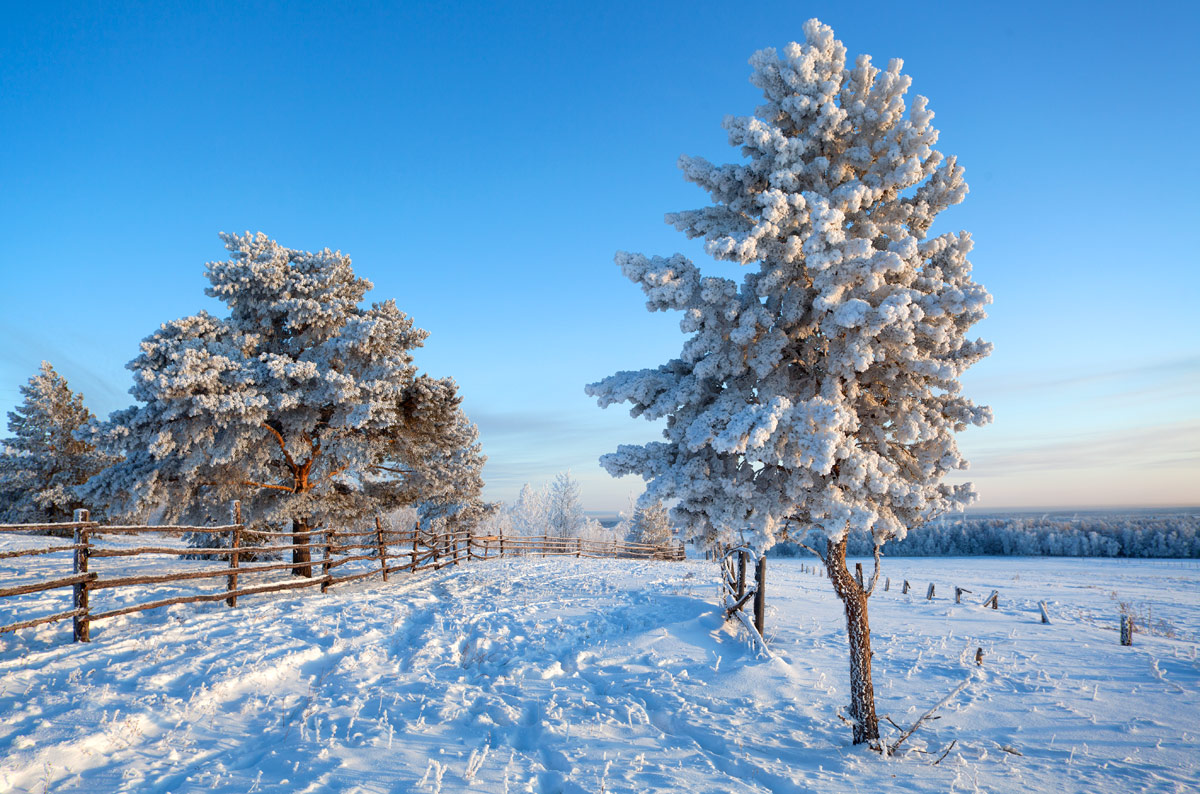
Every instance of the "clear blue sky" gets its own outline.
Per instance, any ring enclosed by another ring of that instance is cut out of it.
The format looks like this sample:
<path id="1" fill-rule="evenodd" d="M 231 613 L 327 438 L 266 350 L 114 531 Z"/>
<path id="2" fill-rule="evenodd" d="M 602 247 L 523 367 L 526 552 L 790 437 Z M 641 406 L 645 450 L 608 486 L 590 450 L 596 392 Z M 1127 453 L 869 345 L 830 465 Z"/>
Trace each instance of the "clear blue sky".
<path id="1" fill-rule="evenodd" d="M 263 231 L 291 248 L 341 248 L 376 286 L 374 298 L 392 297 L 432 335 L 417 361 L 431 374 L 457 378 L 485 445 L 489 497 L 510 500 L 523 482 L 541 483 L 568 467 L 582 482 L 587 508 L 616 510 L 641 483 L 607 478 L 595 459 L 620 443 L 650 441 L 658 430 L 615 407 L 601 412 L 583 393 L 583 385 L 618 370 L 654 366 L 679 353 L 678 317 L 645 313 L 640 293 L 611 263 L 616 249 L 703 257 L 698 246 L 661 223 L 664 212 L 701 206 L 707 198 L 674 167 L 681 152 L 732 161 L 720 119 L 753 111 L 759 96 L 748 82 L 750 53 L 799 38 L 806 18 L 822 18 L 853 54 L 903 58 L 915 92 L 930 97 L 943 149 L 965 164 L 972 194 L 938 223 L 974 233 L 976 275 L 996 296 L 991 318 L 978 328 L 997 351 L 967 377 L 967 393 L 995 408 L 996 424 L 962 436 L 984 507 L 1200 504 L 1200 333 L 1198 327 L 1198 10 L 1190 3 L 999 4 L 731 2 L 546 4 L 66 3 L 7 3 L 0 39 L 0 224 L 6 244 L 0 303 L 0 412 L 10 409 L 42 358 L 51 361 L 101 416 L 128 403 L 126 363 L 158 323 L 214 306 L 204 295 L 203 262 L 224 257 L 218 231 Z"/>

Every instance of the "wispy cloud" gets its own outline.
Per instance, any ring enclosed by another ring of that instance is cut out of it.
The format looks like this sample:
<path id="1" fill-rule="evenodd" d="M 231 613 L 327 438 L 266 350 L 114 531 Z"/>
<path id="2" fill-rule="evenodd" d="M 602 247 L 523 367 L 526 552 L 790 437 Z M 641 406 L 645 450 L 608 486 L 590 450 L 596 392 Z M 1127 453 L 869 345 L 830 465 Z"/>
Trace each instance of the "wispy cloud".
<path id="1" fill-rule="evenodd" d="M 995 449 L 984 449 L 973 454 L 971 473 L 977 475 L 1026 473 L 1050 471 L 1116 468 L 1161 468 L 1200 467 L 1200 421 L 1188 420 L 1149 426 L 1126 428 L 1111 428 L 1057 437 L 1041 437 L 1020 439 Z"/>
<path id="2" fill-rule="evenodd" d="M 1019 372 L 1003 376 L 982 376 L 972 382 L 977 389 L 996 394 L 1018 392 L 1069 391 L 1077 388 L 1110 384 L 1129 385 L 1142 390 L 1148 381 L 1165 380 L 1177 381 L 1184 380 L 1195 382 L 1200 376 L 1200 355 L 1187 355 L 1179 357 L 1144 362 L 1136 365 L 1100 370 L 1094 368 L 1069 370 Z"/>

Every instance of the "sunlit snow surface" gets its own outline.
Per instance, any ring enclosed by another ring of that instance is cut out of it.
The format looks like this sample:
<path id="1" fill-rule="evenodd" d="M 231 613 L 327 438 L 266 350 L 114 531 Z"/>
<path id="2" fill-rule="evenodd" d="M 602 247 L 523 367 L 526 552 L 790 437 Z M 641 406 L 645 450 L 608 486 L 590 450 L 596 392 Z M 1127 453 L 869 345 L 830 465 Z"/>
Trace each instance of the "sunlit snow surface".
<path id="1" fill-rule="evenodd" d="M 0 636 L 0 791 L 177 792 L 375 792 L 440 791 L 537 792 L 1194 791 L 1200 789 L 1200 565 L 1195 562 L 1001 558 L 884 560 L 891 587 L 871 600 L 878 710 L 904 727 L 967 678 L 972 683 L 891 760 L 849 745 L 850 730 L 836 716 L 846 697 L 847 658 L 840 609 L 825 579 L 801 572 L 801 560 L 771 560 L 768 632 L 776 659 L 759 658 L 716 608 L 716 572 L 711 562 L 661 563 L 564 559 L 495 561 L 330 591 L 249 597 L 234 611 L 221 604 L 183 605 L 97 623 L 89 645 L 72 645 L 68 623 Z M 1158 636 L 1140 632 L 1132 649 L 1118 645 L 1119 601 L 1141 614 Z M 18 620 L 17 604 L 65 609 L 66 592 L 0 601 L 0 624 Z M 93 609 L 122 603 L 133 591 L 95 593 Z M 70 562 L 56 554 L 31 563 L 61 576 Z M 979 606 L 992 588 L 1001 591 L 999 612 Z M 13 561 L 1 562 L 0 582 L 19 580 Z M 47 541 L 8 537 L 0 547 L 14 548 Z M 955 584 L 972 590 L 961 607 L 952 604 Z M 1053 624 L 1040 624 L 1038 600 L 1047 600 Z M 985 649 L 984 667 L 973 664 L 976 646 Z M 932 764 L 953 739 L 958 742 L 939 765 Z M 933 603 L 924 598 L 930 580 L 938 586 Z M 914 585 L 908 596 L 899 593 L 904 576 Z"/>

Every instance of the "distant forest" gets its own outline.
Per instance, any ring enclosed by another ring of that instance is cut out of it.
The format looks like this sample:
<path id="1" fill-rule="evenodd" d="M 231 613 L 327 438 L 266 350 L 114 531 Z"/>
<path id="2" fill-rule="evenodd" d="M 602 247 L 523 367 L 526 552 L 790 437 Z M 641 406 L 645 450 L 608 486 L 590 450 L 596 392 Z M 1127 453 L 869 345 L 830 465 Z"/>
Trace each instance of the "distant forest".
<path id="1" fill-rule="evenodd" d="M 1200 558 L 1200 508 L 1172 510 L 1149 510 L 1114 512 L 1082 512 L 969 514 L 944 517 L 912 531 L 904 540 L 887 542 L 884 552 L 889 556 L 1059 556 L 1137 558 Z M 848 543 L 848 556 L 870 556 L 872 551 L 871 537 L 864 533 L 852 533 Z M 784 543 L 770 550 L 773 556 L 801 556 L 809 553 L 794 543 Z"/>

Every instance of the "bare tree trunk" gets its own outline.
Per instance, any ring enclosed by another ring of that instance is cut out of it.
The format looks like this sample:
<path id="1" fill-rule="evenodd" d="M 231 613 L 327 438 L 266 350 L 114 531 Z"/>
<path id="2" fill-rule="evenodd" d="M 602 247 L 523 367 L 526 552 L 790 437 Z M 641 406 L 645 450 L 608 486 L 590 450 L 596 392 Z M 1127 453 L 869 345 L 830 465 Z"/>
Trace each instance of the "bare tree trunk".
<path id="1" fill-rule="evenodd" d="M 294 566 L 292 570 L 292 576 L 312 577 L 311 558 L 311 551 L 309 547 L 311 539 L 310 529 L 306 519 L 294 518 L 292 527 L 293 533 L 293 540 L 292 561 Z"/>
<path id="2" fill-rule="evenodd" d="M 850 687 L 851 695 L 850 714 L 853 726 L 853 743 L 858 744 L 879 740 L 878 721 L 875 708 L 871 666 L 870 632 L 868 618 L 867 593 L 848 570 L 845 562 L 846 538 L 838 542 L 828 541 L 826 562 L 835 592 L 844 603 L 850 654 Z"/>

